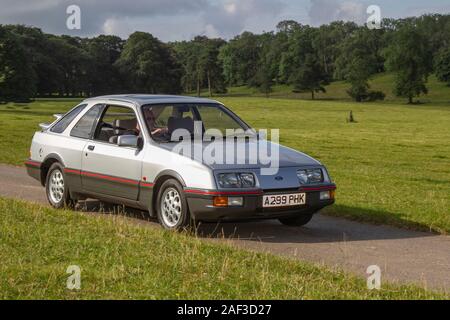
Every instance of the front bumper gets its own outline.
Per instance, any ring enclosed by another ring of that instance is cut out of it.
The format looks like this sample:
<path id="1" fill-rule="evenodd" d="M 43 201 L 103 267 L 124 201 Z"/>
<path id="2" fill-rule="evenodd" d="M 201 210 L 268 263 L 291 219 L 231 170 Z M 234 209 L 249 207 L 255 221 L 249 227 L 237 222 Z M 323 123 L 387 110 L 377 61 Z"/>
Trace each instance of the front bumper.
<path id="1" fill-rule="evenodd" d="M 195 220 L 208 222 L 223 221 L 234 221 L 260 219 L 269 219 L 293 217 L 306 213 L 314 213 L 327 206 L 332 205 L 335 201 L 334 199 L 326 200 L 320 200 L 320 191 L 335 190 L 336 186 L 332 184 L 325 185 L 295 189 L 267 190 L 233 192 L 229 193 L 225 192 L 216 191 L 194 190 L 186 189 L 185 192 L 191 215 Z M 263 208 L 263 195 L 278 195 L 296 193 L 298 192 L 306 194 L 306 204 L 299 206 L 282 207 L 274 208 Z M 237 207 L 215 207 L 212 199 L 216 196 L 221 196 L 244 197 L 244 202 L 243 206 Z"/>

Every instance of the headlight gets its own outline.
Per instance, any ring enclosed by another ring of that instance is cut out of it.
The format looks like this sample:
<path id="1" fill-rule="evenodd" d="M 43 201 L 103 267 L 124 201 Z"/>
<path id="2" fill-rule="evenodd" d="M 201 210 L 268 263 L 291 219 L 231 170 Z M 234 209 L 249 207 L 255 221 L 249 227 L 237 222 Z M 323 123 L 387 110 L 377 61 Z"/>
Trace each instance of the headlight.
<path id="1" fill-rule="evenodd" d="M 220 187 L 223 188 L 248 188 L 255 187 L 256 184 L 254 175 L 251 173 L 222 173 L 218 175 L 218 182 Z"/>
<path id="2" fill-rule="evenodd" d="M 241 187 L 241 183 L 239 178 L 237 174 L 233 173 L 227 173 L 225 174 L 219 174 L 218 177 L 218 181 L 221 188 L 237 188 Z"/>
<path id="3" fill-rule="evenodd" d="M 309 184 L 322 183 L 324 180 L 322 170 L 319 168 L 315 169 L 301 169 L 297 170 L 297 176 L 299 180 L 300 184 Z"/>
<path id="4" fill-rule="evenodd" d="M 253 174 L 251 173 L 243 173 L 239 174 L 241 180 L 242 186 L 242 187 L 246 188 L 247 187 L 254 187 L 255 185 L 255 178 Z"/>

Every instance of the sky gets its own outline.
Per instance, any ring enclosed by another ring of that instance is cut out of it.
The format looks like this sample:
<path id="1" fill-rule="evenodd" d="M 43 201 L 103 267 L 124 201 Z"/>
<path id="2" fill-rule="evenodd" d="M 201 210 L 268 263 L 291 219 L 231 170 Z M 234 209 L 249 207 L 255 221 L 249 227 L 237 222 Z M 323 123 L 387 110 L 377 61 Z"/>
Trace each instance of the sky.
<path id="1" fill-rule="evenodd" d="M 397 18 L 432 13 L 450 14 L 450 0 L 275 0 L 0 0 L 0 24 L 22 24 L 41 28 L 44 32 L 82 36 L 95 36 L 101 34 L 114 34 L 126 39 L 133 31 L 148 31 L 163 41 L 190 40 L 197 35 L 229 39 L 246 30 L 257 33 L 274 30 L 278 22 L 284 20 L 295 20 L 301 23 L 316 26 L 337 20 L 354 21 L 361 24 L 365 22 L 368 16 L 366 12 L 369 5 L 379 5 L 382 18 Z M 70 15 L 65 12 L 70 5 L 78 5 L 81 13 L 81 30 L 69 30 L 65 24 Z"/>

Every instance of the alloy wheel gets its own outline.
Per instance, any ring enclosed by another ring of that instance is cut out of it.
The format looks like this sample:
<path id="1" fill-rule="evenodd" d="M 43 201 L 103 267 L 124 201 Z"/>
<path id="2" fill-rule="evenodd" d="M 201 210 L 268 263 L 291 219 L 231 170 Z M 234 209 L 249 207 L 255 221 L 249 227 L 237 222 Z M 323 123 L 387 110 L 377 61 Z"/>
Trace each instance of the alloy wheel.
<path id="1" fill-rule="evenodd" d="M 169 228 L 175 227 L 179 222 L 182 217 L 182 202 L 181 197 L 178 191 L 172 187 L 168 187 L 163 193 L 161 200 L 161 215 L 164 222 Z"/>
<path id="2" fill-rule="evenodd" d="M 52 171 L 49 181 L 49 194 L 52 201 L 56 204 L 60 203 L 62 201 L 64 194 L 64 178 L 62 173 L 59 169 L 55 169 L 57 170 Z"/>

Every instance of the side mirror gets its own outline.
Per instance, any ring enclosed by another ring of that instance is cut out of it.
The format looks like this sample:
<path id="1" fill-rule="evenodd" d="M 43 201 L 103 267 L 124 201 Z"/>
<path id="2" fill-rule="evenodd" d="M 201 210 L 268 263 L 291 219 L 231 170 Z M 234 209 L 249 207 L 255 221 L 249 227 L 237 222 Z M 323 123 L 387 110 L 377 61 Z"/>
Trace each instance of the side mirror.
<path id="1" fill-rule="evenodd" d="M 121 135 L 123 136 L 119 136 L 117 141 L 117 145 L 121 147 L 128 147 L 137 148 L 139 144 L 139 137 L 134 135 Z"/>

